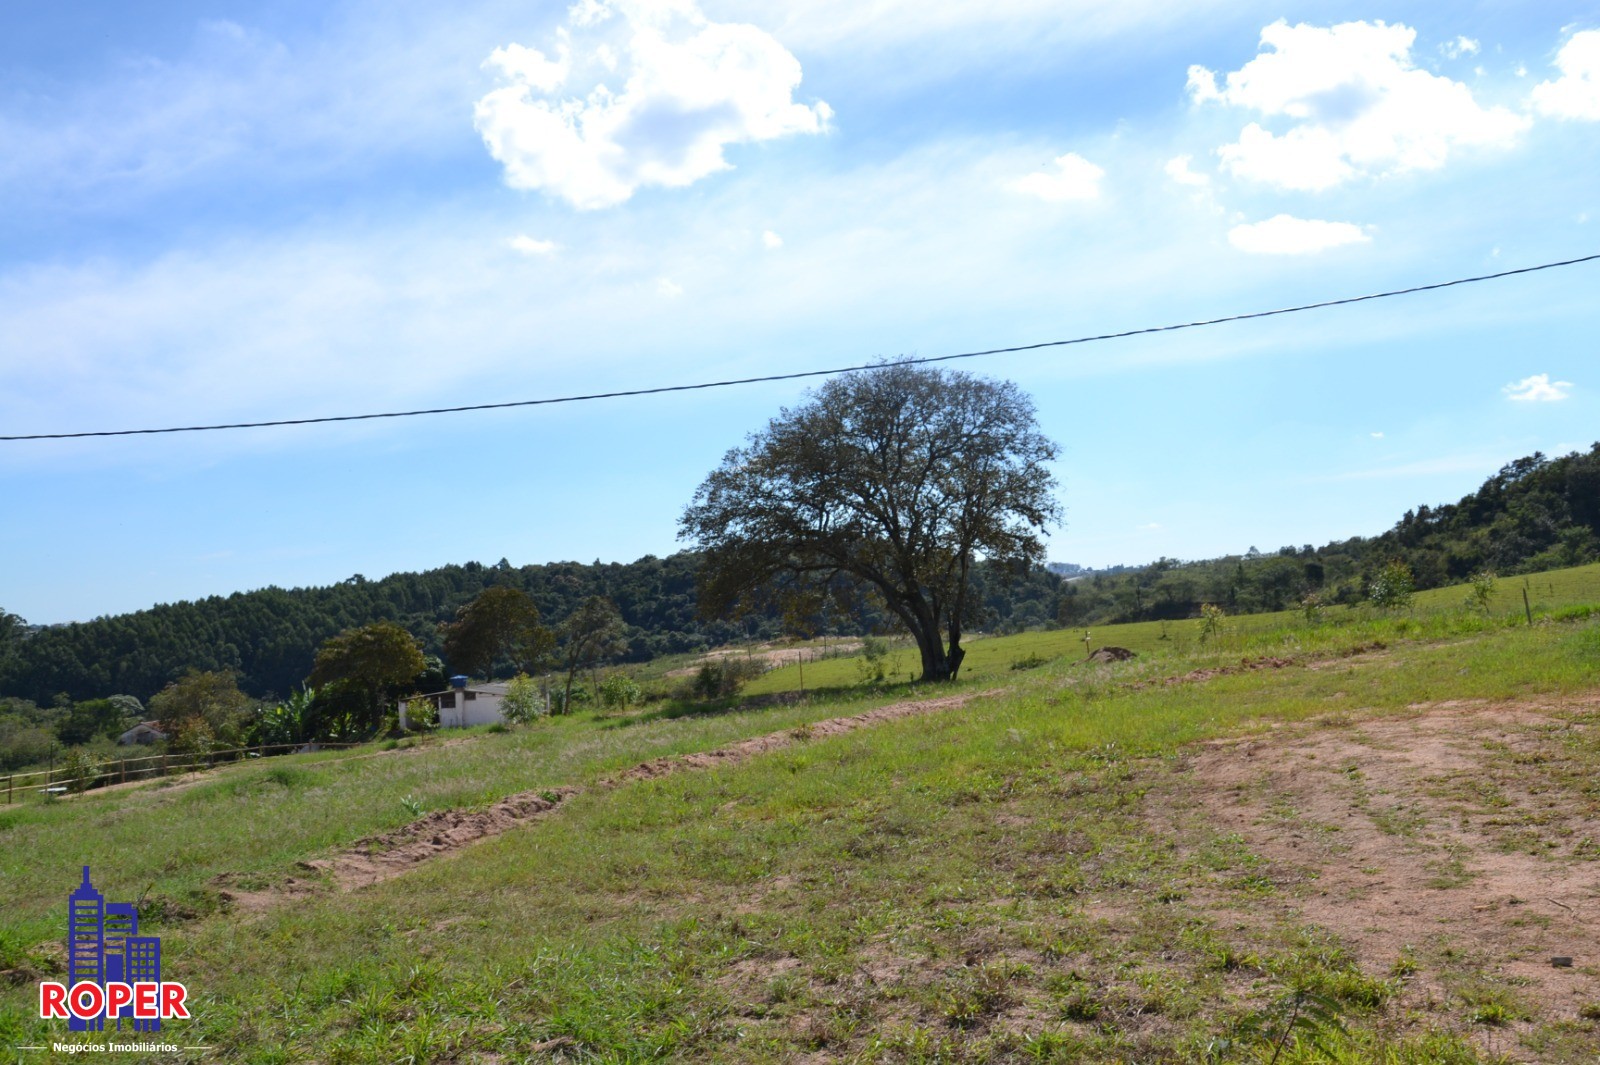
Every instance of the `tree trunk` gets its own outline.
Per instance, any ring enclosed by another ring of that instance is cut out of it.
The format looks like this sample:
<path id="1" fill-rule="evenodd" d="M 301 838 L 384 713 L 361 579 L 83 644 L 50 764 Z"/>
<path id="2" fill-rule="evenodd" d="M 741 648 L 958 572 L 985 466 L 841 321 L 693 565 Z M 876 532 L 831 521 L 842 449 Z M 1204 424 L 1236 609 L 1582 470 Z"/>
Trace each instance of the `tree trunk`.
<path id="1" fill-rule="evenodd" d="M 920 680 L 924 682 L 937 682 L 952 679 L 949 662 L 939 636 L 935 633 L 930 639 L 918 634 L 919 649 L 921 653 L 923 671 Z"/>
<path id="2" fill-rule="evenodd" d="M 936 682 L 954 680 L 954 670 L 962 653 L 957 648 L 955 664 L 945 649 L 936 613 L 921 599 L 896 601 L 885 596 L 890 608 L 900 619 L 917 643 L 922 663 L 921 682 Z"/>

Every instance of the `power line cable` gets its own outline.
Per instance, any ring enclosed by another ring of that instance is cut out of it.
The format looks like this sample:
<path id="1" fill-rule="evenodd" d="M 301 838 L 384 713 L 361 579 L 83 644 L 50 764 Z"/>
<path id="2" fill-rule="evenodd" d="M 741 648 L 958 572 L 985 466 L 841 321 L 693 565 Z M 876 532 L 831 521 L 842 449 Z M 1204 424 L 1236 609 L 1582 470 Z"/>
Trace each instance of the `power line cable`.
<path id="1" fill-rule="evenodd" d="M 220 424 L 135 429 L 13 435 L 0 435 L 0 441 L 53 440 L 166 434 L 277 427 L 388 419 L 561 404 L 701 390 L 829 376 L 870 369 L 876 364 L 862 365 L 687 384 L 537 399 L 399 411 Z M 1128 338 L 1291 314 L 1437 290 L 1598 261 L 1599 254 L 1400 289 L 1194 321 L 1022 345 L 902 360 L 905 364 L 920 365 Z"/>

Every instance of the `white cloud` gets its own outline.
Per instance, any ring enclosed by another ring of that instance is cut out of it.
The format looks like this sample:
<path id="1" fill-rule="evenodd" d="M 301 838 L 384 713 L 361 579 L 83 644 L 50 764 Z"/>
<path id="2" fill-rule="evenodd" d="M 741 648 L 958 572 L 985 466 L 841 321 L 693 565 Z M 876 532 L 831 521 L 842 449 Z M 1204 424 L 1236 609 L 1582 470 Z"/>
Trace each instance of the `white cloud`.
<path id="1" fill-rule="evenodd" d="M 1162 528 L 1161 524 L 1157 522 L 1150 522 L 1136 527 L 1136 531 L 1156 531 Z"/>
<path id="2" fill-rule="evenodd" d="M 1303 24 L 1292 26 L 1281 20 L 1262 30 L 1263 51 L 1239 70 L 1227 74 L 1221 89 L 1215 73 L 1198 65 L 1189 69 L 1188 88 L 1195 103 L 1215 102 L 1251 110 L 1286 130 L 1279 134 L 1254 121 L 1243 128 L 1237 141 L 1217 149 L 1225 169 L 1237 176 L 1286 189 L 1306 191 L 1324 190 L 1355 178 L 1440 168 L 1457 147 L 1506 147 L 1530 124 L 1527 118 L 1502 107 L 1481 108 L 1465 84 L 1415 68 L 1410 55 L 1416 31 L 1401 24 L 1350 22 L 1326 28 Z"/>
<path id="3" fill-rule="evenodd" d="M 1533 107 L 1542 114 L 1565 119 L 1600 120 L 1600 29 L 1575 33 L 1558 52 L 1555 63 L 1562 75 L 1559 79 L 1542 83 L 1534 87 L 1531 98 Z"/>
<path id="4" fill-rule="evenodd" d="M 783 239 L 779 234 L 771 230 L 765 230 L 762 235 L 762 242 L 765 247 L 769 249 L 777 249 L 783 247 Z"/>
<path id="5" fill-rule="evenodd" d="M 1207 186 L 1210 180 L 1207 175 L 1195 172 L 1191 168 L 1192 156 L 1187 154 L 1178 156 L 1168 161 L 1164 167 L 1164 171 L 1171 180 L 1180 184 L 1192 186 Z"/>
<path id="6" fill-rule="evenodd" d="M 536 256 L 551 256 L 560 248 L 554 241 L 537 239 L 526 235 L 519 235 L 510 239 L 508 243 L 511 248 L 525 255 Z"/>
<path id="7" fill-rule="evenodd" d="M 678 284 L 669 278 L 661 277 L 656 282 L 656 289 L 659 294 L 669 298 L 675 298 L 681 296 L 685 290 Z"/>
<path id="8" fill-rule="evenodd" d="M 1475 55 L 1481 51 L 1480 41 L 1464 36 L 1459 36 L 1452 41 L 1447 42 L 1440 46 L 1440 50 L 1447 58 L 1454 59 L 1464 56 Z"/>
<path id="9" fill-rule="evenodd" d="M 1106 171 L 1076 154 L 1070 152 L 1054 159 L 1055 171 L 1041 171 L 1030 174 L 1012 183 L 1012 190 L 1035 196 L 1047 202 L 1055 203 L 1078 200 L 1089 200 L 1097 198 L 1100 192 L 1100 182 Z"/>
<path id="10" fill-rule="evenodd" d="M 494 50 L 485 64 L 498 67 L 507 77 L 523 83 L 540 92 L 553 93 L 566 81 L 570 71 L 569 50 L 565 32 L 559 34 L 557 59 L 552 60 L 536 49 L 513 43 Z"/>
<path id="11" fill-rule="evenodd" d="M 485 62 L 508 82 L 477 100 L 474 122 L 491 154 L 502 163 L 509 186 L 546 191 L 584 210 L 626 202 L 641 186 L 682 187 L 730 166 L 723 154 L 728 145 L 824 131 L 833 111 L 823 102 L 808 106 L 792 100 L 802 75 L 800 64 L 774 37 L 752 25 L 709 21 L 692 2 L 580 3 L 568 13 L 572 30 L 558 33 L 557 60 L 515 43 L 495 50 Z M 554 97 L 559 86 L 571 86 L 583 71 L 594 75 L 585 94 Z M 615 70 L 627 76 L 619 92 L 599 78 Z"/>
<path id="12" fill-rule="evenodd" d="M 1551 381 L 1548 374 L 1535 374 L 1514 383 L 1504 386 L 1502 390 L 1510 401 L 1529 402 L 1552 402 L 1567 399 L 1573 383 L 1564 381 Z"/>
<path id="13" fill-rule="evenodd" d="M 1360 227 L 1350 223 L 1295 218 L 1286 214 L 1280 214 L 1261 222 L 1237 225 L 1228 232 L 1229 241 L 1236 249 L 1254 254 L 1307 254 L 1345 245 L 1370 242 L 1370 236 Z"/>
<path id="14" fill-rule="evenodd" d="M 1381 431 L 1374 431 L 1369 434 L 1371 438 L 1376 439 L 1383 439 L 1385 434 Z"/>
<path id="15" fill-rule="evenodd" d="M 568 11 L 569 19 L 574 26 L 585 27 L 595 25 L 610 18 L 614 12 L 609 5 L 601 0 L 578 0 Z"/>

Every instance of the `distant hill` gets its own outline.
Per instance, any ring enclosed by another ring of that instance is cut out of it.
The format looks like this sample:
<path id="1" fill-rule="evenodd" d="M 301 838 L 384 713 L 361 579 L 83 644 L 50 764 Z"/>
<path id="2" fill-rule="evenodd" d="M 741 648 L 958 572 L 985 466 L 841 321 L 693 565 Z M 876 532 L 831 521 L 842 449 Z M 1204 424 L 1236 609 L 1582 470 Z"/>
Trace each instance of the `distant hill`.
<path id="1" fill-rule="evenodd" d="M 75 701 L 122 693 L 146 699 L 188 669 L 237 671 L 242 688 L 255 695 L 285 695 L 304 682 L 319 644 L 344 629 L 381 620 L 397 621 L 419 638 L 428 654 L 442 653 L 438 626 L 485 588 L 500 585 L 521 588 L 534 599 L 546 624 L 557 624 L 590 595 L 604 595 L 616 602 L 629 629 L 628 661 L 644 661 L 661 655 L 702 650 L 736 640 L 774 638 L 784 632 L 776 613 L 709 622 L 698 618 L 695 580 L 700 557 L 692 551 L 663 557 L 647 556 L 631 563 L 563 562 L 515 567 L 505 560 L 489 567 L 476 562 L 370 580 L 359 574 L 332 586 L 294 589 L 276 587 L 157 606 L 138 612 L 65 625 L 18 628 L 0 665 L 0 695 L 28 699 L 45 706 L 62 692 Z M 1003 585 L 980 567 L 976 579 L 990 618 L 1017 629 L 1050 621 L 1059 580 L 1043 571 Z M 868 604 L 848 615 L 818 619 L 826 631 L 845 635 L 885 630 L 888 620 Z"/>
<path id="2" fill-rule="evenodd" d="M 1379 569 L 1396 557 L 1410 564 L 1419 590 L 1459 582 L 1485 569 L 1503 575 L 1578 565 L 1600 559 L 1600 443 L 1588 451 L 1551 459 L 1538 453 L 1506 465 L 1475 491 L 1453 504 L 1419 507 L 1405 513 L 1393 528 L 1375 537 L 1357 537 L 1316 548 L 1308 545 L 1193 562 L 1165 559 L 1117 574 L 1095 574 L 1064 586 L 1055 618 L 1063 625 L 1191 617 L 1202 603 L 1215 603 L 1232 613 L 1281 610 L 1295 605 L 1313 591 L 1330 603 L 1360 602 Z"/>
<path id="3" fill-rule="evenodd" d="M 237 670 L 247 692 L 286 694 L 304 679 L 320 642 L 348 627 L 394 619 L 416 635 L 432 654 L 440 651 L 438 625 L 485 588 L 499 584 L 522 588 L 533 597 L 548 623 L 558 623 L 588 595 L 605 594 L 617 602 L 629 627 L 629 661 L 702 649 L 742 638 L 772 638 L 783 632 L 775 614 L 706 622 L 697 616 L 695 552 L 620 563 L 480 564 L 475 562 L 370 580 L 358 575 L 328 587 L 241 592 L 62 626 L 15 628 L 0 648 L 0 694 L 47 704 L 60 692 L 77 701 L 122 693 L 146 699 L 188 668 Z M 1485 568 L 1508 575 L 1600 560 L 1600 443 L 1587 452 L 1550 459 L 1539 453 L 1509 464 L 1458 503 L 1409 510 L 1392 529 L 1374 537 L 1191 562 L 1163 559 L 1142 567 L 1121 566 L 1066 574 L 1042 571 L 1009 580 L 981 565 L 976 572 L 985 628 L 1003 633 L 1029 627 L 1188 617 L 1207 601 L 1235 613 L 1284 609 L 1314 591 L 1333 603 L 1358 601 L 1381 565 L 1398 556 L 1410 564 L 1422 589 L 1457 581 Z M 824 619 L 828 632 L 851 634 L 884 629 L 888 620 L 867 606 L 848 616 Z"/>

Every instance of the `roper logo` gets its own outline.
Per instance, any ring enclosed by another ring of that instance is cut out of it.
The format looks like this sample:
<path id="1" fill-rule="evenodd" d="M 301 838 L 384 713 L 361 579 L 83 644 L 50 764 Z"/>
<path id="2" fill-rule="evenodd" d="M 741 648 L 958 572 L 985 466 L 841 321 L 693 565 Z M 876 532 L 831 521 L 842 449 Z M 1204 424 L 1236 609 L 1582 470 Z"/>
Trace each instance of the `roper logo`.
<path id="1" fill-rule="evenodd" d="M 92 886 L 88 866 L 83 867 L 83 883 L 68 896 L 68 985 L 48 981 L 40 984 L 40 1018 L 66 1020 L 71 1031 L 105 1031 L 109 1020 L 120 1030 L 127 1019 L 133 1031 L 159 1032 L 162 1020 L 190 1018 L 185 1003 L 188 992 L 181 983 L 161 981 L 160 937 L 138 935 L 138 916 L 132 903 L 106 903 L 103 894 Z"/>

